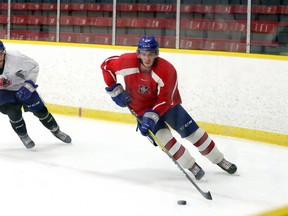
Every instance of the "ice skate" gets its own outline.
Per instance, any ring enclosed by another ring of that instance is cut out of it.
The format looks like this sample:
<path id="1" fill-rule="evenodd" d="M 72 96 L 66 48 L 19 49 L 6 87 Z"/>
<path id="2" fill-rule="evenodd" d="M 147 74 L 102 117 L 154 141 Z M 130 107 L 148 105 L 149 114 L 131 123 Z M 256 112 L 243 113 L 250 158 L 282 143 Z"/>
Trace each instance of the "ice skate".
<path id="1" fill-rule="evenodd" d="M 20 136 L 20 138 L 23 143 L 27 149 L 33 148 L 35 145 L 35 144 L 27 134 L 23 136 Z"/>
<path id="2" fill-rule="evenodd" d="M 189 169 L 188 170 L 192 172 L 196 179 L 196 180 L 200 180 L 205 174 L 205 171 L 195 162 L 193 166 Z"/>
<path id="3" fill-rule="evenodd" d="M 225 171 L 229 173 L 230 174 L 234 174 L 237 170 L 237 166 L 234 164 L 224 159 L 219 163 L 217 165 Z"/>
<path id="4" fill-rule="evenodd" d="M 71 143 L 71 141 L 72 141 L 70 136 L 61 131 L 60 130 L 59 128 L 54 132 L 51 131 L 52 134 L 57 138 L 65 143 Z"/>

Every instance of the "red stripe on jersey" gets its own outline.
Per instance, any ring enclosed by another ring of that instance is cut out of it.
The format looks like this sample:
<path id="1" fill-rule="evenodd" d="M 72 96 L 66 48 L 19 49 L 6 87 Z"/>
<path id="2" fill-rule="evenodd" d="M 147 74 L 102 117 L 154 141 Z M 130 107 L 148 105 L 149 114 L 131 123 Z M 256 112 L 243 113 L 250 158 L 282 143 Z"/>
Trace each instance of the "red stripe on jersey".
<path id="1" fill-rule="evenodd" d="M 208 134 L 205 132 L 201 138 L 193 145 L 197 147 L 198 147 L 202 145 L 208 137 Z"/>
<path id="2" fill-rule="evenodd" d="M 214 147 L 215 145 L 214 141 L 211 141 L 211 142 L 207 148 L 204 150 L 199 152 L 203 155 L 205 155 L 209 154 Z"/>
<path id="3" fill-rule="evenodd" d="M 176 142 L 177 142 L 175 138 L 173 137 L 165 146 L 165 147 L 168 151 L 173 147 Z"/>
<path id="4" fill-rule="evenodd" d="M 177 160 L 184 154 L 185 150 L 184 146 L 181 145 L 181 147 L 179 149 L 173 156 L 174 159 Z"/>

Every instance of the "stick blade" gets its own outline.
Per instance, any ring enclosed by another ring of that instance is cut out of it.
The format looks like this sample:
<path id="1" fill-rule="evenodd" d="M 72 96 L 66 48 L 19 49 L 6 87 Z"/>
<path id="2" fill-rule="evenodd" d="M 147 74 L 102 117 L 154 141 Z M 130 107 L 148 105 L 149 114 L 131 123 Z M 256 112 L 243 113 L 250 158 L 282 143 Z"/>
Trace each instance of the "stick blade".
<path id="1" fill-rule="evenodd" d="M 210 192 L 210 191 L 206 192 L 207 193 L 204 192 L 202 193 L 203 197 L 209 200 L 212 200 L 212 196 Z"/>

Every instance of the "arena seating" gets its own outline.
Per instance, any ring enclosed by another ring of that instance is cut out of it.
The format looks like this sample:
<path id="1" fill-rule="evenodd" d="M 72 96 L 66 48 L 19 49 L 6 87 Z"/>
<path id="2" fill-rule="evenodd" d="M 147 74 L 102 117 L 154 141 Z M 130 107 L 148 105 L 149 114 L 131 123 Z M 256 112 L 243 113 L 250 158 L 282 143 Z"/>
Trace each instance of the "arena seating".
<path id="1" fill-rule="evenodd" d="M 246 50 L 247 6 L 242 3 L 246 1 L 234 0 L 211 0 L 207 1 L 195 0 L 181 0 L 180 44 L 180 48 L 187 49 L 201 49 L 243 52 Z M 144 34 L 152 34 L 157 36 L 162 47 L 175 48 L 176 42 L 176 4 L 168 4 L 163 0 L 149 2 L 148 0 L 138 1 L 139 3 L 126 2 L 123 0 L 117 4 L 116 37 L 116 45 L 136 45 L 139 38 Z M 60 34 L 60 41 L 65 42 L 93 43 L 108 44 L 112 44 L 112 15 L 113 7 L 112 3 L 91 3 L 94 1 L 77 1 L 80 3 L 70 3 L 68 0 L 61 3 Z M 55 1 L 50 4 L 48 0 L 41 3 L 28 3 L 20 2 L 12 4 L 11 28 L 11 39 L 18 39 L 41 40 L 56 41 L 56 29 L 57 19 L 56 15 L 57 5 Z M 287 3 L 281 4 L 283 0 L 267 1 L 256 1 L 264 4 L 260 5 L 254 2 L 252 8 L 251 45 L 256 46 L 263 46 L 276 47 L 282 44 L 288 44 L 288 7 Z M 0 15 L 0 31 L 2 36 L 4 31 L 4 26 L 7 22 L 7 15 Z M 7 11 L 7 3 L 0 3 L 0 11 Z"/>

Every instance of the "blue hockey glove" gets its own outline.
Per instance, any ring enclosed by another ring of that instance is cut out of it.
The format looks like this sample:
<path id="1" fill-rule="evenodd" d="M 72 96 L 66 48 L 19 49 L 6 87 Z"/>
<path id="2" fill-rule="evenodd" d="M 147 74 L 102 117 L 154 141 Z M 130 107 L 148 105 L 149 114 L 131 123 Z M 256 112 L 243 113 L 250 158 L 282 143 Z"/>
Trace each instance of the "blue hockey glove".
<path id="1" fill-rule="evenodd" d="M 139 124 L 139 129 L 141 133 L 143 136 L 147 136 L 148 134 L 148 130 L 154 131 L 153 130 L 155 125 L 158 121 L 160 117 L 159 116 L 154 110 L 147 110 L 142 117 L 142 121 L 140 125 Z"/>
<path id="2" fill-rule="evenodd" d="M 16 92 L 16 97 L 21 101 L 25 101 L 30 98 L 32 94 L 36 89 L 39 86 L 37 85 L 31 80 L 27 80 L 23 83 L 25 84 Z"/>
<path id="3" fill-rule="evenodd" d="M 110 88 L 111 87 L 107 87 L 105 88 L 107 93 L 111 96 L 112 100 L 119 106 L 122 107 L 126 107 L 131 101 L 131 99 L 128 93 L 124 90 L 122 85 L 120 83 L 116 83 Z"/>

